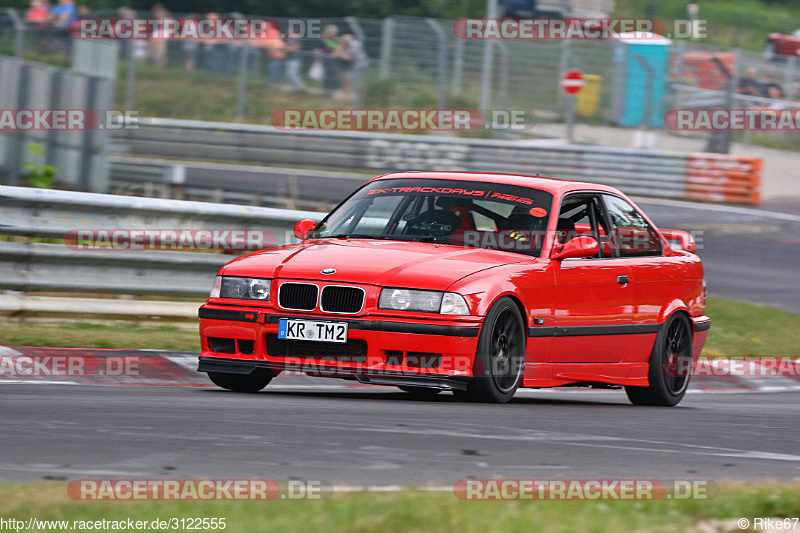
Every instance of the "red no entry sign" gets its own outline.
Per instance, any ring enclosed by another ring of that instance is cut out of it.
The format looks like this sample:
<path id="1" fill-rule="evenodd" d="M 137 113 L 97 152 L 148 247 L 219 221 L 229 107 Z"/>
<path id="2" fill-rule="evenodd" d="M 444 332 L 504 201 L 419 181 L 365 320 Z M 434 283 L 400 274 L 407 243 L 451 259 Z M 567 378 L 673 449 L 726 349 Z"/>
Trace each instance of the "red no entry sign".
<path id="1" fill-rule="evenodd" d="M 568 95 L 574 95 L 581 91 L 581 90 L 586 83 L 580 70 L 573 69 L 566 72 L 562 78 L 560 84 L 563 92 Z"/>

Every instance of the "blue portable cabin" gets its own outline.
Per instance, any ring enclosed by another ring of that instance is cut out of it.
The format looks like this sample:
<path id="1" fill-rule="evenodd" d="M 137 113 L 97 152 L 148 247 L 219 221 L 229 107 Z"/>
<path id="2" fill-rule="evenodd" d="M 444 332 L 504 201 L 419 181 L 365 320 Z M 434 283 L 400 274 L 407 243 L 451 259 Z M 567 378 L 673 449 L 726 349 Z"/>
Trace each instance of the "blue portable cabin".
<path id="1" fill-rule="evenodd" d="M 637 57 L 641 57 L 653 71 L 651 103 L 651 111 L 648 123 L 651 128 L 663 128 L 664 102 L 668 77 L 671 40 L 662 36 L 646 32 L 622 33 L 615 40 L 614 47 L 613 76 L 611 88 L 610 122 L 623 127 L 635 127 L 644 125 L 646 112 L 648 83 L 646 70 Z"/>

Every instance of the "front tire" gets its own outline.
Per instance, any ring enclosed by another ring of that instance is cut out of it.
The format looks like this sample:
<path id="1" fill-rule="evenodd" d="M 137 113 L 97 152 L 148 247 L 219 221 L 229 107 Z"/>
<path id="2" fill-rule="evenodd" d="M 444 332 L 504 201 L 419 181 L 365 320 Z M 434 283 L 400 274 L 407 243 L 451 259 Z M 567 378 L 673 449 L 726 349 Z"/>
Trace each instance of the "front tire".
<path id="1" fill-rule="evenodd" d="M 249 374 L 241 374 L 214 372 L 208 372 L 208 376 L 213 383 L 221 388 L 237 392 L 248 393 L 254 393 L 259 391 L 268 385 L 275 375 L 269 370 L 261 369 L 257 369 Z"/>
<path id="2" fill-rule="evenodd" d="M 508 297 L 501 297 L 491 308 L 487 314 L 479 338 L 474 370 L 474 377 L 469 383 L 466 391 L 453 391 L 456 398 L 463 400 L 496 403 L 505 403 L 511 399 L 521 383 L 524 366 L 526 334 L 522 315 L 514 301 Z"/>
<path id="3" fill-rule="evenodd" d="M 660 406 L 675 406 L 682 400 L 688 388 L 690 377 L 689 369 L 692 362 L 692 336 L 691 321 L 682 313 L 671 316 L 658 335 L 649 363 L 649 387 L 625 387 L 629 400 L 635 405 Z"/>

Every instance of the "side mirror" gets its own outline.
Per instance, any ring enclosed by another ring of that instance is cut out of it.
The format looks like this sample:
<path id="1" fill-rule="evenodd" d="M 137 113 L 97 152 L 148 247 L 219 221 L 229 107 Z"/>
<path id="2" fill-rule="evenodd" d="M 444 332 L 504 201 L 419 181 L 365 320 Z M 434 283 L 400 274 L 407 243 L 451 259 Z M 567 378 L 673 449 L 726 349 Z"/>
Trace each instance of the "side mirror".
<path id="1" fill-rule="evenodd" d="M 696 243 L 694 237 L 691 233 L 685 231 L 668 229 L 662 229 L 661 231 L 665 238 L 670 242 L 670 246 L 675 249 L 679 249 L 693 253 L 697 253 Z"/>
<path id="2" fill-rule="evenodd" d="M 315 228 L 317 224 L 315 221 L 309 219 L 305 219 L 296 223 L 293 232 L 295 237 L 301 240 L 305 240 L 308 236 L 311 231 Z"/>
<path id="3" fill-rule="evenodd" d="M 551 259 L 558 260 L 577 258 L 589 258 L 597 255 L 599 248 L 597 240 L 591 237 L 585 236 L 580 236 L 573 238 L 559 249 L 555 250 L 551 253 Z"/>

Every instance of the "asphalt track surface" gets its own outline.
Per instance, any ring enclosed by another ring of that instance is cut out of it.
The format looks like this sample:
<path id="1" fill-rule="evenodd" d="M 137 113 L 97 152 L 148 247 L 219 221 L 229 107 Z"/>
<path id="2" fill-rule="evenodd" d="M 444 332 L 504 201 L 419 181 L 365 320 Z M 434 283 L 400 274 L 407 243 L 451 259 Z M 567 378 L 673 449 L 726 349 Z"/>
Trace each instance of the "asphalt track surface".
<path id="1" fill-rule="evenodd" d="M 0 445 L 0 478 L 15 480 L 94 478 L 251 478 L 321 480 L 337 485 L 378 486 L 413 484 L 446 486 L 465 478 L 588 479 L 786 479 L 800 477 L 799 429 L 800 393 L 690 394 L 677 408 L 633 407 L 620 391 L 576 392 L 524 391 L 505 405 L 459 403 L 447 392 L 431 400 L 416 400 L 395 389 L 331 389 L 317 386 L 282 388 L 277 381 L 259 394 L 240 394 L 213 388 L 15 384 L 0 386 L 0 403 L 3 407 L 3 436 Z"/>
<path id="2" fill-rule="evenodd" d="M 709 293 L 715 296 L 752 302 L 780 308 L 800 314 L 800 207 L 789 213 L 782 214 L 759 209 L 718 206 L 711 208 L 698 204 L 650 199 L 636 199 L 639 205 L 659 227 L 691 231 L 698 240 L 698 252 L 703 261 Z"/>

